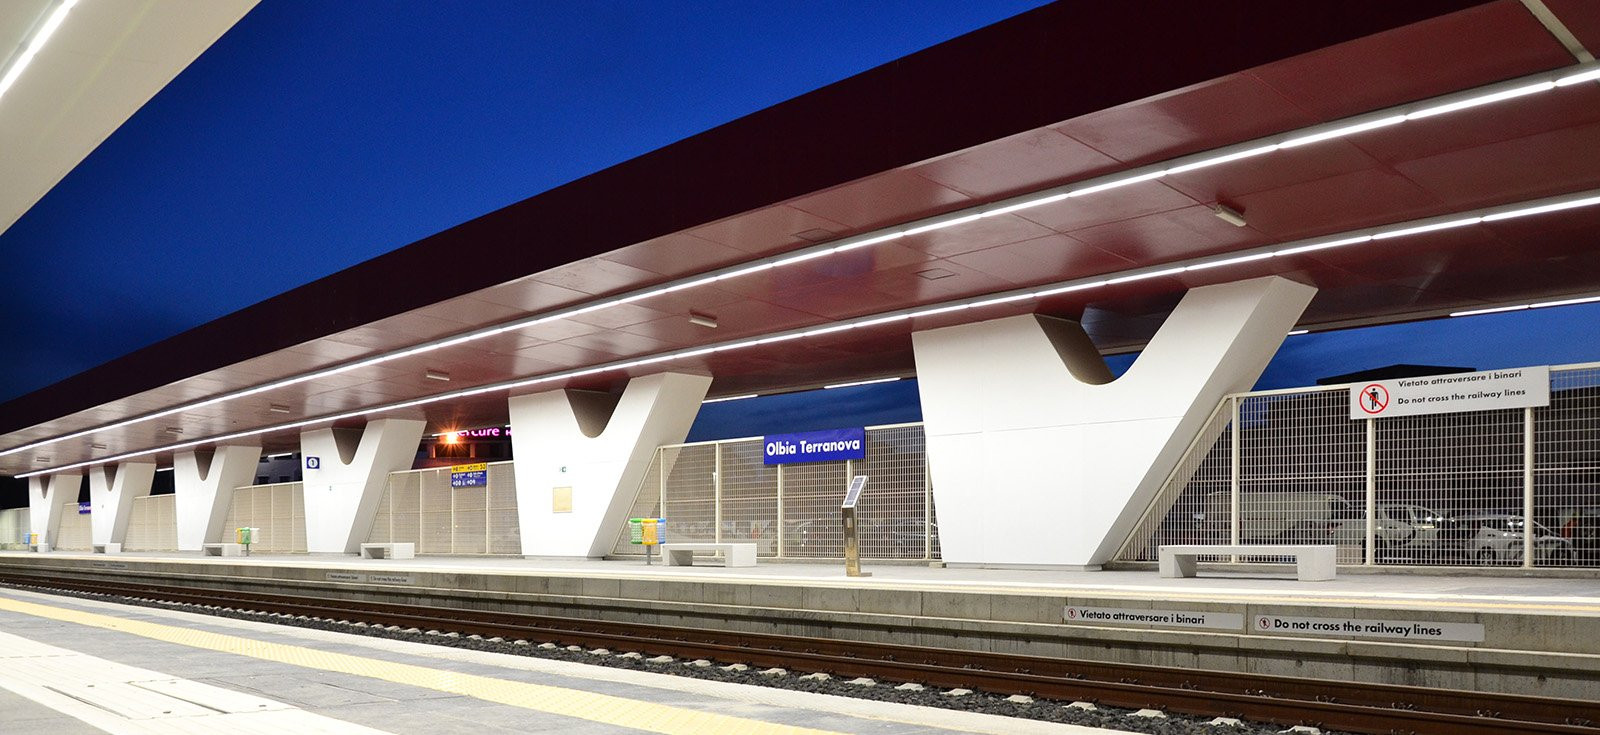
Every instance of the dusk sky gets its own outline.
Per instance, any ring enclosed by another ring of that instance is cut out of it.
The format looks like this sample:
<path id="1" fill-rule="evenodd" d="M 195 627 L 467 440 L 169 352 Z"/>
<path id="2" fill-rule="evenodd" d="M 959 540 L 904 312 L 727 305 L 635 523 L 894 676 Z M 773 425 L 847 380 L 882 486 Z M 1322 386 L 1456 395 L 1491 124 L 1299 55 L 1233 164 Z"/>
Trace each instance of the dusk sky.
<path id="1" fill-rule="evenodd" d="M 458 2 L 396 5 L 266 0 L 102 145 L 0 239 L 6 266 L 0 288 L 5 360 L 0 365 L 0 401 L 24 394 L 105 361 L 534 194 L 1040 4 L 1037 0 L 916 0 L 824 3 Z M 1401 362 L 1488 368 L 1583 361 L 1600 356 L 1593 325 L 1599 305 L 1291 337 L 1262 380 L 1262 387 L 1301 386 L 1323 376 Z M 880 394 L 879 402 L 915 399 L 902 388 Z M 1112 359 L 1120 373 L 1131 357 Z"/>

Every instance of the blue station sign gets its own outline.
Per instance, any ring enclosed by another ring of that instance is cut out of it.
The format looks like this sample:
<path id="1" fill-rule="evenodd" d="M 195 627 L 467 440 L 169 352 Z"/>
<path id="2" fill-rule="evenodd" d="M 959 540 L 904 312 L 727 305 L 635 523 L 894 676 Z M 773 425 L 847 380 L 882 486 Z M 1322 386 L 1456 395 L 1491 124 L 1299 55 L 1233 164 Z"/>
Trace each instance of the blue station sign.
<path id="1" fill-rule="evenodd" d="M 487 487 L 487 463 L 476 463 L 473 464 L 451 466 L 451 488 Z"/>
<path id="2" fill-rule="evenodd" d="M 865 459 L 864 428 L 844 428 L 828 430 L 767 436 L 763 437 L 764 453 L 764 464 L 769 465 L 859 459 Z"/>

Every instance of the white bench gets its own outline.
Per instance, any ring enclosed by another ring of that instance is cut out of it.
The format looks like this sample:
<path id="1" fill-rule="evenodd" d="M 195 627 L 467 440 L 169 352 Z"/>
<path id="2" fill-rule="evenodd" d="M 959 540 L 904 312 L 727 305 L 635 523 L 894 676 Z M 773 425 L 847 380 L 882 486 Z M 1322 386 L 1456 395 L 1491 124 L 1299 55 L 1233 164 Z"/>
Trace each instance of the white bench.
<path id="1" fill-rule="evenodd" d="M 236 557 L 243 556 L 243 545 L 236 543 L 208 543 L 203 545 L 203 551 L 205 555 L 212 556 Z"/>
<path id="2" fill-rule="evenodd" d="M 36 544 L 29 544 L 29 550 L 35 552 L 47 553 L 51 551 L 51 544 L 41 542 Z"/>
<path id="3" fill-rule="evenodd" d="M 122 552 L 122 543 L 106 543 L 104 544 L 93 544 L 92 549 L 93 553 L 117 554 Z"/>
<path id="4" fill-rule="evenodd" d="M 1246 545 L 1161 545 L 1158 551 L 1159 573 L 1164 578 L 1192 577 L 1196 574 L 1198 557 L 1215 555 L 1228 556 L 1289 556 L 1295 559 L 1298 579 L 1302 581 L 1324 581 L 1334 579 L 1336 572 L 1336 545 Z"/>
<path id="5" fill-rule="evenodd" d="M 361 556 L 365 558 L 380 559 L 384 558 L 399 559 L 411 559 L 415 557 L 415 542 L 398 542 L 396 543 L 364 543 L 360 545 Z"/>
<path id="6" fill-rule="evenodd" d="M 720 552 L 724 555 L 724 567 L 752 567 L 756 565 L 756 543 L 739 543 L 686 542 L 662 544 L 660 548 L 668 566 L 692 566 L 694 551 Z"/>

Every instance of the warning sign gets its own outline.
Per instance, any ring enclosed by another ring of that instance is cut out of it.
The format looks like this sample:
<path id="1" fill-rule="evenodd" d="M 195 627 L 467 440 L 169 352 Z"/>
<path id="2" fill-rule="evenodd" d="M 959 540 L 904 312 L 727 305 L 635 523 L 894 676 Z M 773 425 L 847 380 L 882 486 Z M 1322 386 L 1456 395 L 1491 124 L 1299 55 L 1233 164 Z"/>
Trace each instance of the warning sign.
<path id="1" fill-rule="evenodd" d="M 1063 622 L 1071 624 L 1105 624 L 1176 628 L 1238 630 L 1243 629 L 1243 615 L 1236 613 L 1190 610 L 1162 610 L 1068 606 L 1064 609 Z"/>
<path id="2" fill-rule="evenodd" d="M 1360 419 L 1544 406 L 1549 405 L 1549 367 L 1539 366 L 1512 369 L 1386 380 L 1353 385 L 1350 391 L 1350 419 Z"/>
<path id="3" fill-rule="evenodd" d="M 1253 624 L 1253 631 L 1257 633 L 1271 633 L 1350 637 L 1395 638 L 1412 640 L 1482 642 L 1484 638 L 1484 626 L 1479 624 L 1420 621 L 1331 618 L 1289 617 L 1273 615 L 1256 615 Z"/>

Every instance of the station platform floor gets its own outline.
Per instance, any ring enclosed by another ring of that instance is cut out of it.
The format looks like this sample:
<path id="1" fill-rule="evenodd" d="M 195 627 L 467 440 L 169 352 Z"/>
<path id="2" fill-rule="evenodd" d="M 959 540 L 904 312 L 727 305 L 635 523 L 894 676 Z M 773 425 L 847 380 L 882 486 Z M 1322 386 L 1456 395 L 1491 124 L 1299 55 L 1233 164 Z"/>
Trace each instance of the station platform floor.
<path id="1" fill-rule="evenodd" d="M 452 648 L 4 589 L 0 589 L 0 732 L 107 733 L 134 735 L 292 733 L 299 735 L 485 735 L 539 732 L 591 735 L 636 732 L 767 735 L 1001 733 L 1074 735 L 1115 731 L 722 682 L 522 656 Z"/>
<path id="2" fill-rule="evenodd" d="M 197 552 L 126 552 L 113 555 L 57 550 L 44 554 L 0 550 L 0 560 L 83 559 L 106 563 L 144 563 L 397 572 L 449 572 L 565 578 L 702 582 L 895 591 L 951 591 L 998 594 L 1045 594 L 1055 596 L 1227 602 L 1282 602 L 1453 611 L 1525 611 L 1600 616 L 1600 575 L 1564 576 L 1549 569 L 1526 575 L 1516 569 L 1446 572 L 1405 569 L 1341 569 L 1334 580 L 1307 582 L 1296 580 L 1291 566 L 1272 571 L 1202 570 L 1199 577 L 1162 579 L 1155 570 L 1107 570 L 1095 571 L 934 567 L 921 564 L 862 564 L 869 577 L 847 577 L 841 563 L 759 562 L 755 567 L 667 566 L 658 557 L 651 566 L 634 559 L 547 559 L 511 557 L 421 557 L 406 560 L 372 559 L 336 554 L 256 554 L 246 557 L 204 556 Z"/>

